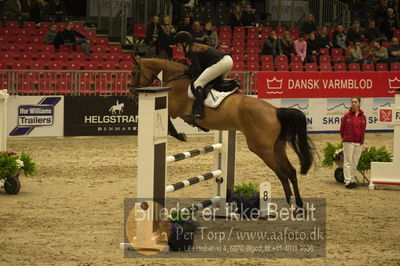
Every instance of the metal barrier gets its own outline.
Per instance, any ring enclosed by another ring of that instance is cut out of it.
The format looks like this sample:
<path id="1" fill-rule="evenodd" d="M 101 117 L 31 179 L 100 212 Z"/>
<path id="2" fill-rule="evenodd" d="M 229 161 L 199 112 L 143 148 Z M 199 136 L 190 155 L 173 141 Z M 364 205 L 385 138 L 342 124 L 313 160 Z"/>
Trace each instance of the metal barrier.
<path id="1" fill-rule="evenodd" d="M 170 0 L 131 0 L 132 8 L 132 24 L 144 24 L 146 25 L 150 23 L 152 16 L 156 15 L 162 17 L 166 15 L 172 15 L 172 5 Z"/>
<path id="2" fill-rule="evenodd" d="M 298 0 L 271 0 L 267 2 L 267 11 L 272 14 L 271 19 L 271 26 L 298 27 L 302 25 L 308 13 L 313 13 L 316 20 L 316 23 L 319 27 L 324 26 L 332 26 L 340 23 L 349 28 L 350 20 L 350 10 L 348 4 L 346 4 L 337 0 L 310 0 L 306 1 Z"/>
<path id="3" fill-rule="evenodd" d="M 87 23 L 97 24 L 97 29 L 101 31 L 106 31 L 109 37 L 115 38 L 119 38 L 121 43 L 125 45 L 127 34 L 127 19 L 129 12 L 130 0 L 89 0 L 87 4 Z"/>
<path id="4" fill-rule="evenodd" d="M 310 12 L 314 14 L 316 21 L 317 25 L 322 26 L 333 26 L 339 24 L 343 24 L 347 29 L 350 25 L 350 12 L 349 5 L 344 3 L 337 0 L 309 0 L 309 8 Z"/>
<path id="5" fill-rule="evenodd" d="M 0 90 L 5 89 L 12 95 L 46 95 L 57 94 L 80 95 L 125 95 L 131 80 L 131 71 L 125 70 L 124 71 L 88 70 L 77 71 L 67 70 L 0 70 Z M 240 72 L 231 72 L 228 78 L 236 79 L 240 79 L 240 87 L 243 94 L 250 95 L 257 95 L 257 82 L 255 72 L 242 71 Z"/>
<path id="6" fill-rule="evenodd" d="M 131 79 L 131 71 L 89 71 L 53 70 L 0 70 L 0 89 L 7 89 L 10 95 L 40 95 L 57 94 L 80 95 L 90 95 L 94 94 L 103 95 L 123 95 L 127 93 L 127 88 Z"/>

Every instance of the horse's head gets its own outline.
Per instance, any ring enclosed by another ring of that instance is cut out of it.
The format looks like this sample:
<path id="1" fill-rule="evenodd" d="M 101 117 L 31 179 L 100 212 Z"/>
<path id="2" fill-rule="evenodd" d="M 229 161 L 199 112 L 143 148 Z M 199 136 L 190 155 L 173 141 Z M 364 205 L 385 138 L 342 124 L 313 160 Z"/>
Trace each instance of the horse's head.
<path id="1" fill-rule="evenodd" d="M 128 88 L 128 97 L 136 102 L 137 102 L 137 95 L 138 97 L 136 90 L 138 88 L 149 86 L 153 83 L 156 78 L 157 80 L 157 74 L 149 68 L 144 65 L 142 61 L 138 58 L 133 57 L 134 59 L 135 65 L 133 71 L 132 70 L 131 84 Z"/>

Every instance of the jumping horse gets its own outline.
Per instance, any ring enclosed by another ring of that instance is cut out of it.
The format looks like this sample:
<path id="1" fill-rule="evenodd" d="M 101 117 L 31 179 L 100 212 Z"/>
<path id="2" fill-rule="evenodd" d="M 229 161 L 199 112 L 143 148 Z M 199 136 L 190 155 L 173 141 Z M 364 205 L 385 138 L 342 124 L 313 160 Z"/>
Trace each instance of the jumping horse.
<path id="1" fill-rule="evenodd" d="M 292 108 L 277 108 L 265 101 L 237 93 L 228 96 L 216 109 L 205 107 L 205 119 L 195 122 L 202 128 L 217 130 L 236 130 L 244 133 L 249 150 L 256 154 L 278 177 L 282 184 L 288 204 L 291 203 L 292 190 L 289 184 L 289 179 L 292 184 L 297 207 L 303 207 L 303 202 L 299 191 L 296 170 L 289 161 L 286 151 L 286 143 L 290 143 L 300 162 L 300 173 L 304 175 L 308 172 L 313 162 L 312 145 L 306 130 L 306 117 L 300 110 Z M 168 114 L 173 118 L 179 117 L 186 121 L 192 110 L 193 101 L 188 97 L 187 88 L 192 80 L 182 74 L 188 65 L 170 58 L 151 57 L 147 58 L 136 59 L 136 64 L 132 74 L 132 85 L 129 89 L 131 96 L 136 88 L 150 86 L 162 70 L 165 85 L 171 88 L 168 95 Z"/>

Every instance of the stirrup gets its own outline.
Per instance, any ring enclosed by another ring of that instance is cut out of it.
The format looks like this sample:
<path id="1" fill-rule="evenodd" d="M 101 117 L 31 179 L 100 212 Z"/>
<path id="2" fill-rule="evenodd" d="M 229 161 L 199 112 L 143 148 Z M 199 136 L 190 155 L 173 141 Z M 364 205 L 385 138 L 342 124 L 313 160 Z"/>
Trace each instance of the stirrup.
<path id="1" fill-rule="evenodd" d="M 204 119 L 204 114 L 202 115 L 197 113 L 193 113 L 188 116 L 193 119 L 200 120 Z"/>

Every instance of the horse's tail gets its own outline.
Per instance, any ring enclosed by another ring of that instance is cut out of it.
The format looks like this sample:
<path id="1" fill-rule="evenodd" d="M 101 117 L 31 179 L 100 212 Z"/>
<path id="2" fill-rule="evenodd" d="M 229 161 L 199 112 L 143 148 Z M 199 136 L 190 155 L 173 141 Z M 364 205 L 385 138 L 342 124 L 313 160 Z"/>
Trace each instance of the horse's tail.
<path id="1" fill-rule="evenodd" d="M 303 112 L 297 109 L 291 108 L 277 108 L 277 116 L 281 124 L 281 132 L 279 138 L 284 140 L 290 143 L 298 157 L 300 161 L 301 168 L 300 173 L 305 175 L 309 170 L 313 161 L 312 147 L 312 143 L 307 134 L 307 124 L 306 117 Z"/>

